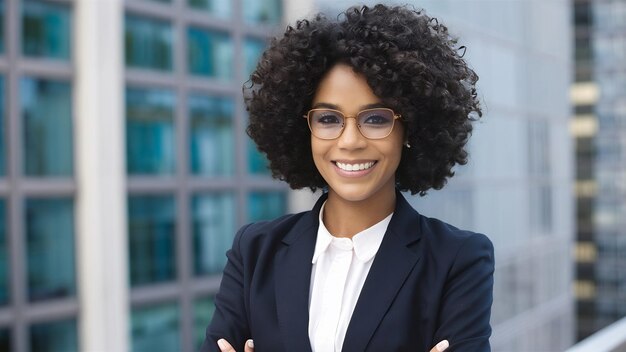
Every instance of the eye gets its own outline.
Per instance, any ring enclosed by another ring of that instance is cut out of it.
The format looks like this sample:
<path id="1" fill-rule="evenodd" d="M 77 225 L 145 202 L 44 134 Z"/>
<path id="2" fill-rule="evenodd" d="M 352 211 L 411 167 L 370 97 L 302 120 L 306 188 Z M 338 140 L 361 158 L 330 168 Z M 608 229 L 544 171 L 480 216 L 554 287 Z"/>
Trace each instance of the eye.
<path id="1" fill-rule="evenodd" d="M 337 114 L 332 112 L 320 112 L 314 116 L 314 121 L 319 124 L 326 125 L 335 125 L 339 124 L 339 125 L 343 123 L 343 119 Z"/>
<path id="2" fill-rule="evenodd" d="M 360 119 L 362 125 L 379 126 L 391 124 L 393 117 L 391 112 L 386 111 L 373 111 L 365 113 L 362 117 L 361 115 Z"/>

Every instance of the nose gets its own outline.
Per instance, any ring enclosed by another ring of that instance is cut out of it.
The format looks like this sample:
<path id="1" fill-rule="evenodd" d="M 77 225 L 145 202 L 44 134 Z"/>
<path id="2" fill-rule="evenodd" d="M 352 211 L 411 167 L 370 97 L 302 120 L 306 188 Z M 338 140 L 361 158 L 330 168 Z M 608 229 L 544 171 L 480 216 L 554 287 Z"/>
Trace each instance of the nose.
<path id="1" fill-rule="evenodd" d="M 366 138 L 363 136 L 358 128 L 357 121 L 355 118 L 346 118 L 344 128 L 341 135 L 338 137 L 337 144 L 338 147 L 344 149 L 358 149 L 366 147 Z"/>

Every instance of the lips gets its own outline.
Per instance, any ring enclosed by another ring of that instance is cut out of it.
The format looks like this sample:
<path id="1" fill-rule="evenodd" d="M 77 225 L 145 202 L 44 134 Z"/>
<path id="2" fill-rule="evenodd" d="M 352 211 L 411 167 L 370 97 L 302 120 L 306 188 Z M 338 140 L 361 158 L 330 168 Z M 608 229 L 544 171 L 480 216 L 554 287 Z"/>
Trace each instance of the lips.
<path id="1" fill-rule="evenodd" d="M 374 161 L 365 162 L 361 163 L 350 163 L 335 161 L 335 165 L 340 169 L 344 171 L 351 172 L 355 172 L 367 170 L 374 166 L 376 162 Z"/>

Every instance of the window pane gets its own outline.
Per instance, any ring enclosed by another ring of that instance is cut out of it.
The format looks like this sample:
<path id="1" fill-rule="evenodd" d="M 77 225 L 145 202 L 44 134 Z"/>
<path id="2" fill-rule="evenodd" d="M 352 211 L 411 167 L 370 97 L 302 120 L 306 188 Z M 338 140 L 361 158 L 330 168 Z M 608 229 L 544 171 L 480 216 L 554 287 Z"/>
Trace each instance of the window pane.
<path id="1" fill-rule="evenodd" d="M 27 0 L 22 3 L 22 51 L 25 56 L 50 58 L 57 59 L 69 59 L 71 50 L 70 48 L 71 42 L 71 19 L 69 7 L 59 4 Z"/>
<path id="2" fill-rule="evenodd" d="M 29 300 L 34 301 L 69 296 L 75 294 L 74 243 L 74 224 L 73 203 L 72 199 L 27 199 L 25 203 L 25 222 L 27 245 L 27 263 Z"/>
<path id="3" fill-rule="evenodd" d="M 174 304 L 163 304 L 155 306 L 136 308 L 133 309 L 131 315 L 131 328 L 132 352 L 140 352 L 180 351 L 179 312 L 178 307 Z"/>
<path id="4" fill-rule="evenodd" d="M 207 327 L 211 320 L 215 310 L 214 300 L 214 296 L 209 296 L 196 299 L 194 303 L 193 309 L 194 319 L 194 330 L 195 350 L 199 350 L 204 340 L 205 336 L 205 332 Z"/>
<path id="5" fill-rule="evenodd" d="M 174 123 L 175 95 L 171 91 L 152 89 L 140 89 L 128 88 L 126 93 L 127 139 L 127 173 L 132 174 L 173 174 L 175 169 L 174 154 L 175 156 Z"/>
<path id="6" fill-rule="evenodd" d="M 263 220 L 270 220 L 278 217 L 286 213 L 286 194 L 283 192 L 251 192 L 248 197 L 248 221 L 253 222 Z"/>
<path id="7" fill-rule="evenodd" d="M 4 176 L 6 173 L 5 167 L 6 163 L 6 155 L 7 149 L 5 143 L 4 124 L 5 126 L 5 94 L 4 77 L 0 75 L 0 176 Z M 0 29 L 0 37 L 1 39 L 2 32 Z M 0 9 L 2 5 L 0 2 Z M 0 40 L 0 47 L 2 44 Z M 1 12 L 0 16 L 2 16 Z M 0 26 L 2 26 L 1 22 Z"/>
<path id="8" fill-rule="evenodd" d="M 243 0 L 243 8 L 244 20 L 249 23 L 256 23 L 279 24 L 282 19 L 282 0 Z"/>
<path id="9" fill-rule="evenodd" d="M 202 95 L 190 95 L 189 100 L 190 132 L 191 166 L 193 173 L 209 176 L 227 176 L 233 174 L 235 167 L 233 124 L 234 112 L 234 103 L 232 99 L 221 97 L 213 97 Z"/>
<path id="10" fill-rule="evenodd" d="M 170 71 L 172 70 L 172 26 L 167 22 L 129 15 L 125 16 L 125 54 L 126 66 L 131 67 Z"/>
<path id="11" fill-rule="evenodd" d="M 213 77 L 223 79 L 230 79 L 233 75 L 233 46 L 231 38 L 225 33 L 206 30 L 190 27 L 187 32 L 188 46 L 188 69 L 191 74 Z"/>
<path id="12" fill-rule="evenodd" d="M 193 221 L 194 261 L 194 270 L 197 275 L 220 273 L 223 269 L 226 262 L 225 252 L 230 248 L 235 230 L 235 217 L 236 211 L 234 198 L 232 194 L 209 194 L 195 196 L 192 201 Z"/>
<path id="13" fill-rule="evenodd" d="M 176 274 L 175 255 L 175 203 L 172 196 L 131 196 L 128 201 L 129 213 L 129 246 L 130 280 L 132 286 L 144 284 L 173 280 Z"/>
<path id="14" fill-rule="evenodd" d="M 198 9 L 206 10 L 213 15 L 220 18 L 230 18 L 232 13 L 232 9 L 231 0 L 188 0 L 188 5 L 193 8 Z"/>
<path id="15" fill-rule="evenodd" d="M 269 163 L 265 155 L 258 151 L 255 143 L 251 140 L 247 139 L 246 145 L 247 145 L 248 166 L 248 170 L 251 174 L 262 175 L 270 175 L 271 173 L 268 167 Z"/>
<path id="16" fill-rule="evenodd" d="M 22 115 L 24 130 L 24 171 L 26 175 L 35 176 L 70 176 L 73 172 L 73 142 L 72 119 L 72 98 L 71 87 L 68 82 L 56 81 L 46 79 L 28 78 L 22 78 L 20 86 L 20 97 L 22 108 Z"/>
<path id="17" fill-rule="evenodd" d="M 245 78 L 247 79 L 256 67 L 259 59 L 262 53 L 266 46 L 266 44 L 263 40 L 248 38 L 244 42 L 244 48 L 245 70 Z"/>
<path id="18" fill-rule="evenodd" d="M 78 351 L 77 326 L 75 318 L 70 320 L 49 322 L 44 323 L 34 324 L 30 327 L 30 332 L 29 336 L 30 344 L 30 350 L 34 352 L 69 352 Z"/>
<path id="19" fill-rule="evenodd" d="M 0 351 L 12 351 L 11 344 L 11 333 L 10 329 L 6 328 L 2 328 L 1 330 L 0 328 Z"/>
<path id="20" fill-rule="evenodd" d="M 9 258 L 7 248 L 7 232 L 6 225 L 7 227 L 6 216 L 6 204 L 4 198 L 0 202 L 0 305 L 4 305 L 8 304 L 10 291 L 9 286 Z M 3 351 L 1 347 L 1 341 L 0 344 L 0 351 Z"/>

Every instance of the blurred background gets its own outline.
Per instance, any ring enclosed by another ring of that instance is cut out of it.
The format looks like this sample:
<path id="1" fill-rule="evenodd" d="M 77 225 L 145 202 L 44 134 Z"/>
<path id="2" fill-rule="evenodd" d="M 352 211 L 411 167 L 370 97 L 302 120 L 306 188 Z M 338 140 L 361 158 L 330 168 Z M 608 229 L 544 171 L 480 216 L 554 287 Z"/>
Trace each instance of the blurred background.
<path id="1" fill-rule="evenodd" d="M 268 40 L 298 19 L 322 11 L 334 16 L 356 2 L 332 0 L 0 0 L 0 351 L 190 351 L 198 349 L 213 311 L 213 299 L 234 233 L 243 224 L 310 208 L 318 195 L 290 189 L 270 177 L 265 160 L 244 133 L 247 119 L 240 91 Z M 467 49 L 465 57 L 481 78 L 478 85 L 485 115 L 477 124 L 469 148 L 471 158 L 442 191 L 432 191 L 425 197 L 408 197 L 418 211 L 461 227 L 487 234 L 496 246 L 496 269 L 492 318 L 494 351 L 564 351 L 588 336 L 597 339 L 592 349 L 579 342 L 577 351 L 615 351 L 626 344 L 626 325 L 613 324 L 626 314 L 626 0 L 431 0 L 407 2 L 440 19 Z"/>

